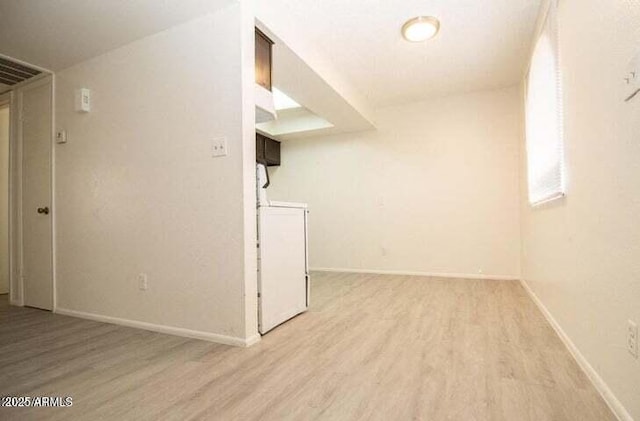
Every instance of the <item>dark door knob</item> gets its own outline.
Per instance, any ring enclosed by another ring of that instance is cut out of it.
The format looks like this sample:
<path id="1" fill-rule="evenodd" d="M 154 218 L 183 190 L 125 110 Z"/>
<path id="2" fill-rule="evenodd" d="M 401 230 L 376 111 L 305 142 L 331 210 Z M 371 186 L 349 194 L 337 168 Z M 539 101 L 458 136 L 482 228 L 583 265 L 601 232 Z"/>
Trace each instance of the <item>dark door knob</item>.
<path id="1" fill-rule="evenodd" d="M 42 208 L 38 208 L 37 210 L 38 214 L 43 214 L 48 215 L 49 213 L 49 209 L 48 207 L 44 207 Z"/>

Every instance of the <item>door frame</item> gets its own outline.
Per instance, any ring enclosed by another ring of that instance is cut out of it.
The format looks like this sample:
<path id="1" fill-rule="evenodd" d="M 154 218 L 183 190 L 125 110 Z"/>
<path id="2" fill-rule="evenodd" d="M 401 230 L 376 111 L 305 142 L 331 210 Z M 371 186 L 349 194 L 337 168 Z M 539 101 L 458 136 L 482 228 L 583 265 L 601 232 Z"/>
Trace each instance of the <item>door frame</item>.
<path id="1" fill-rule="evenodd" d="M 0 104 L 9 104 L 10 109 L 9 140 L 9 299 L 11 305 L 24 306 L 24 287 L 23 234 L 23 212 L 22 205 L 23 193 L 22 189 L 23 171 L 22 161 L 23 155 L 22 127 L 20 123 L 22 119 L 22 96 L 24 91 L 47 84 L 51 85 L 51 117 L 50 140 L 50 195 L 49 200 L 51 211 L 51 254 L 52 310 L 55 313 L 57 306 L 56 273 L 55 208 L 55 131 L 55 77 L 53 73 L 44 69 L 38 69 L 43 71 L 42 75 L 18 86 L 7 92 L 0 94 Z"/>
<path id="2" fill-rule="evenodd" d="M 13 262 L 12 231 L 12 219 L 13 209 L 12 198 L 13 194 L 12 189 L 14 183 L 12 181 L 12 144 L 14 125 L 14 96 L 12 91 L 8 91 L 0 94 L 0 108 L 9 107 L 9 114 L 8 155 L 9 153 L 8 180 L 7 214 L 8 216 L 7 221 L 8 225 L 7 230 L 8 269 L 9 298 L 12 305 L 14 302 L 12 291 L 13 280 L 12 278 L 13 270 L 12 266 Z"/>

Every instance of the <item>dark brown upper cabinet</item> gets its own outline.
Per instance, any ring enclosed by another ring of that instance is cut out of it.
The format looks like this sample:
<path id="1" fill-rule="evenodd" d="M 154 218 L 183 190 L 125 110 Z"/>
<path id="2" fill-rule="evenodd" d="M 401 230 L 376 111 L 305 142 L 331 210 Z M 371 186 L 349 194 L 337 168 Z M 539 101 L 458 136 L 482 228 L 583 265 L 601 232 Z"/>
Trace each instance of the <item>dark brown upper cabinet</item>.
<path id="1" fill-rule="evenodd" d="M 279 166 L 281 162 L 281 155 L 280 142 L 260 134 L 256 132 L 256 162 L 269 166 Z"/>
<path id="2" fill-rule="evenodd" d="M 272 48 L 273 42 L 265 35 L 259 29 L 255 28 L 255 63 L 256 83 L 268 90 L 271 91 L 272 87 Z"/>

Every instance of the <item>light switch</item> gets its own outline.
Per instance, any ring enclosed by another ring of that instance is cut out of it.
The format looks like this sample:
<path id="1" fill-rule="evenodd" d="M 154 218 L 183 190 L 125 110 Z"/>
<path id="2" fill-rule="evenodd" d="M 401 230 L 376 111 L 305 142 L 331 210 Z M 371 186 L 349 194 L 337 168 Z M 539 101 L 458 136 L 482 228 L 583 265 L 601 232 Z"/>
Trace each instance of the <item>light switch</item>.
<path id="1" fill-rule="evenodd" d="M 215 138 L 213 141 L 213 146 L 212 153 L 213 157 L 217 157 L 226 156 L 228 155 L 227 141 L 226 137 L 218 137 L 220 138 Z"/>

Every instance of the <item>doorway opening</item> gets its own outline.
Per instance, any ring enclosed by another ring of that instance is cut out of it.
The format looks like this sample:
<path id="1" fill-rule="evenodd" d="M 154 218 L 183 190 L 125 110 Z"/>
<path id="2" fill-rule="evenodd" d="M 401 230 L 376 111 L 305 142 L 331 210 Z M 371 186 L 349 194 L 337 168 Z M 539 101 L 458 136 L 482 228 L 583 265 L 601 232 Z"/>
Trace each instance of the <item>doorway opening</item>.
<path id="1" fill-rule="evenodd" d="M 53 222 L 52 149 L 54 126 L 53 111 L 54 107 L 53 96 L 54 79 L 51 72 L 0 55 L 1 70 L 0 75 L 0 304 L 8 304 L 33 307 L 46 310 L 54 310 L 55 305 L 53 259 Z"/>

